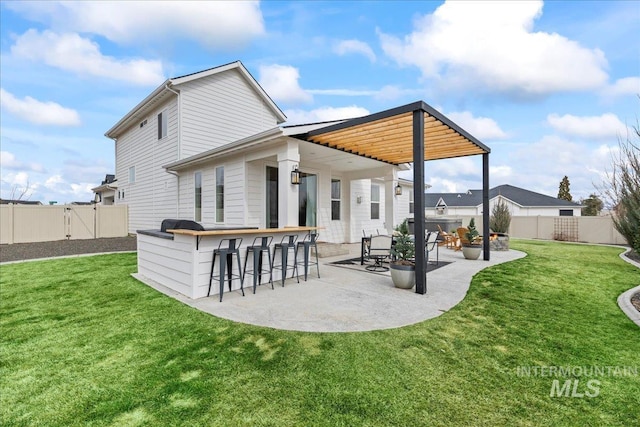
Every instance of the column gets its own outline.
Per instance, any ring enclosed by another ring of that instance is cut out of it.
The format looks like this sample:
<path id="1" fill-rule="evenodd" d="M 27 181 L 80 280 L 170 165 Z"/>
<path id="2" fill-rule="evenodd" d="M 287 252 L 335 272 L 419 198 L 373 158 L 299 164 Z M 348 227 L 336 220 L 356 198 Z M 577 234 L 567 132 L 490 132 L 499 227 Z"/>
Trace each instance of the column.
<path id="1" fill-rule="evenodd" d="M 297 141 L 287 141 L 286 145 L 282 149 L 277 155 L 278 164 L 278 223 L 280 228 L 287 226 L 299 226 L 298 215 L 299 210 L 298 185 L 291 184 L 291 173 L 299 164 L 300 159 Z"/>

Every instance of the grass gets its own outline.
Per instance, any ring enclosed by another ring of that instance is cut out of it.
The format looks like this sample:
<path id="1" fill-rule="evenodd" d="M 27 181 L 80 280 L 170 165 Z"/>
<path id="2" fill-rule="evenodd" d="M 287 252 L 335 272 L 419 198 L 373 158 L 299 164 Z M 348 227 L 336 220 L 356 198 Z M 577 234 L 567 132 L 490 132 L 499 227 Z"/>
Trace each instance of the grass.
<path id="1" fill-rule="evenodd" d="M 579 393 L 587 391 L 586 380 L 600 380 L 597 397 L 550 397 L 553 376 L 518 376 L 518 367 L 541 366 L 585 367 L 600 366 L 633 367 L 640 371 L 640 329 L 617 308 L 616 296 L 639 283 L 638 270 L 619 259 L 617 248 L 530 241 L 512 241 L 512 247 L 528 252 L 528 257 L 484 270 L 475 276 L 468 295 L 460 305 L 438 318 L 400 329 L 362 333 L 328 334 L 290 332 L 239 324 L 198 312 L 160 294 L 129 277 L 136 269 L 135 254 L 107 255 L 1 266 L 0 275 L 1 316 L 0 423 L 5 426 L 92 426 L 191 425 L 311 426 L 486 425 L 532 426 L 539 425 L 640 425 L 640 376 L 626 375 L 560 377 L 560 384 L 569 379 L 579 379 Z"/>

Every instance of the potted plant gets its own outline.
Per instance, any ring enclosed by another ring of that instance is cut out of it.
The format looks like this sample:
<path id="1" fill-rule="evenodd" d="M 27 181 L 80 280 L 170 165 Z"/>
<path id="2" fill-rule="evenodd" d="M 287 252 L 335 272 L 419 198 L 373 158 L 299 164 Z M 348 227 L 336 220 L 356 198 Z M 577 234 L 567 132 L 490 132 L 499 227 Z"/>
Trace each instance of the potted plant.
<path id="1" fill-rule="evenodd" d="M 414 260 L 415 254 L 415 244 L 410 234 L 407 219 L 397 226 L 394 233 L 395 243 L 391 250 L 391 254 L 396 258 L 390 264 L 390 272 L 394 286 L 404 289 L 411 289 L 415 284 L 415 264 Z"/>
<path id="2" fill-rule="evenodd" d="M 482 247 L 482 238 L 479 234 L 476 228 L 474 217 L 470 221 L 466 235 L 464 236 L 466 240 L 462 242 L 462 251 L 465 258 L 468 259 L 475 260 L 479 258 Z"/>

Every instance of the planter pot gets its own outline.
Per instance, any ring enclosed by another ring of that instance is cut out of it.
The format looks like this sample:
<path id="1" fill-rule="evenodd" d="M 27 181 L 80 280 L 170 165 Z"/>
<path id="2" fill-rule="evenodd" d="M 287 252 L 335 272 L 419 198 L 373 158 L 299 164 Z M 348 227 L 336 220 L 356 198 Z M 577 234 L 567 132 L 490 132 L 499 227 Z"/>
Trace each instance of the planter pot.
<path id="1" fill-rule="evenodd" d="M 414 287 L 415 283 L 415 265 L 405 265 L 390 263 L 390 271 L 393 283 L 394 283 L 395 287 L 403 289 L 410 289 Z"/>
<path id="2" fill-rule="evenodd" d="M 476 260 L 478 259 L 482 250 L 482 246 L 480 245 L 463 245 L 462 247 L 462 251 L 465 258 L 465 259 Z"/>
<path id="3" fill-rule="evenodd" d="M 509 251 L 509 235 L 505 233 L 491 233 L 491 237 L 490 246 L 491 251 Z"/>

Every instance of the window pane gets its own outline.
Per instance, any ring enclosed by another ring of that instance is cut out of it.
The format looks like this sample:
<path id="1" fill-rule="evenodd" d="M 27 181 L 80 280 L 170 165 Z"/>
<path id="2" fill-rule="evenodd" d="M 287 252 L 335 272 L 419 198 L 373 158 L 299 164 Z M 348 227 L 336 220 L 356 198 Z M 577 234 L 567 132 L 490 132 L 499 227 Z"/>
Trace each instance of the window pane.
<path id="1" fill-rule="evenodd" d="M 216 170 L 216 222 L 224 222 L 224 167 L 217 167 Z"/>
<path id="2" fill-rule="evenodd" d="M 379 203 L 371 203 L 371 219 L 380 219 L 379 207 Z"/>
<path id="3" fill-rule="evenodd" d="M 135 173 L 135 166 L 131 166 L 129 169 L 129 184 L 131 184 L 135 183 L 135 178 L 136 180 Z"/>
<path id="4" fill-rule="evenodd" d="M 340 220 L 340 201 L 333 201 L 331 202 L 332 210 L 331 214 L 332 216 L 331 220 Z"/>
<path id="5" fill-rule="evenodd" d="M 195 186 L 195 221 L 202 221 L 202 180 L 201 173 L 197 172 L 194 176 Z"/>
<path id="6" fill-rule="evenodd" d="M 380 200 L 380 187 L 377 185 L 371 185 L 371 201 L 374 202 L 379 202 Z"/>
<path id="7" fill-rule="evenodd" d="M 335 200 L 339 200 L 341 196 L 341 184 L 340 180 L 334 179 L 332 179 L 331 184 L 331 199 Z"/>

